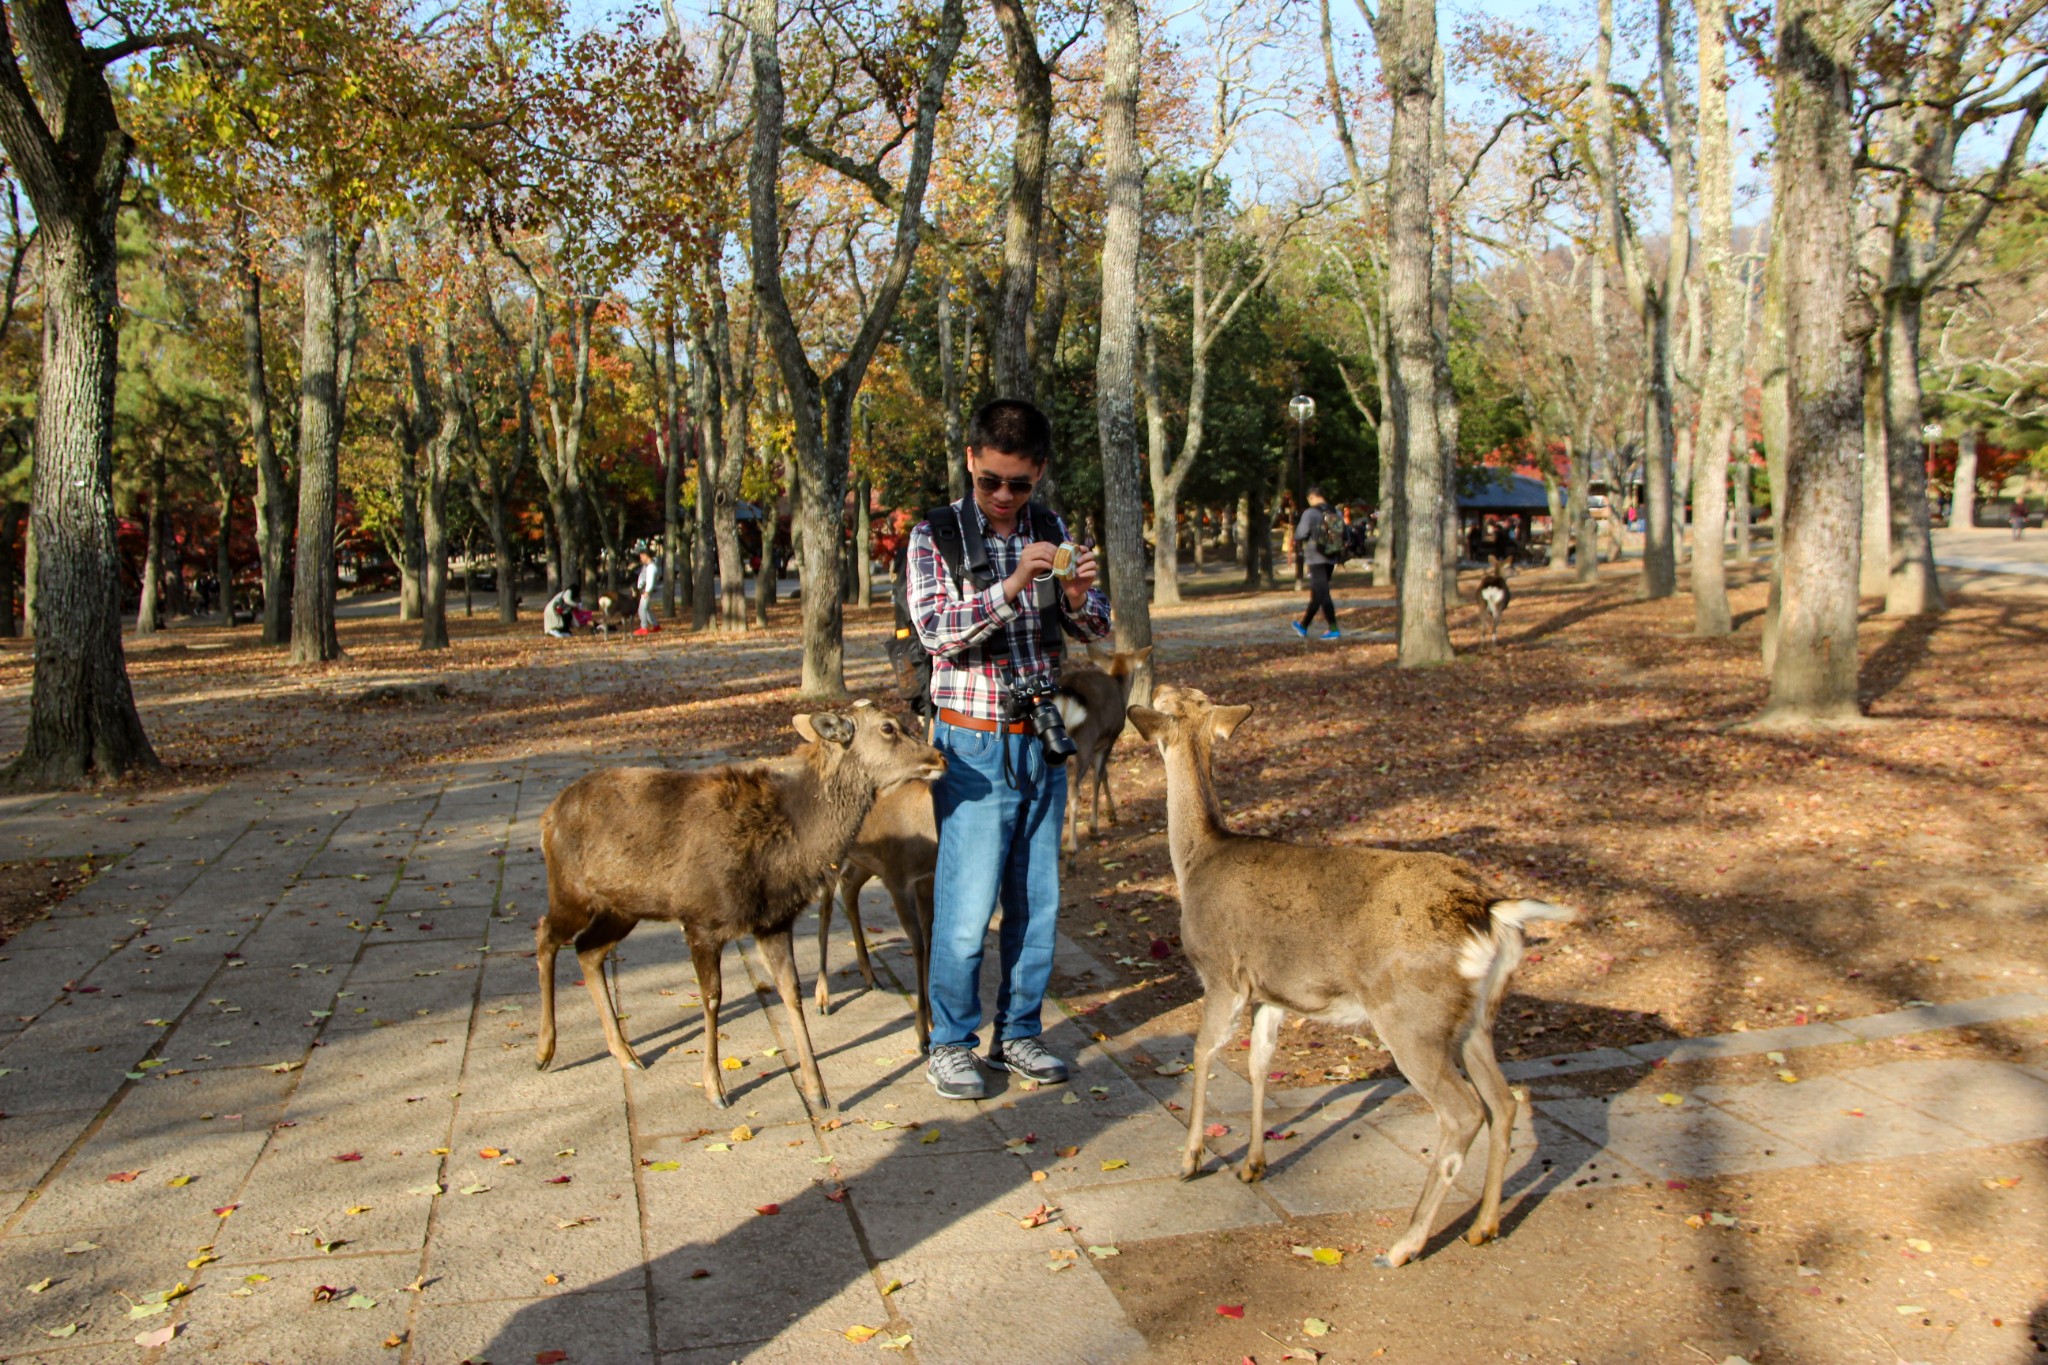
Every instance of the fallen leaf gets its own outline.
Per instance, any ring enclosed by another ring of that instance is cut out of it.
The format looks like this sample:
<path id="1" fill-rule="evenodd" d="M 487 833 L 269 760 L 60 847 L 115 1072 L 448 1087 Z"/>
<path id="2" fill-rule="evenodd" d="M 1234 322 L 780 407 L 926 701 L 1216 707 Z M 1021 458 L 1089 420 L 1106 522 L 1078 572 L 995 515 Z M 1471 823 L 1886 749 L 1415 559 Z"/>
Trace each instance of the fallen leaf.
<path id="1" fill-rule="evenodd" d="M 885 1338 L 877 1343 L 879 1349 L 898 1351 L 906 1351 L 912 1343 L 913 1339 L 912 1334 L 906 1333 L 893 1338 Z"/>
<path id="2" fill-rule="evenodd" d="M 341 1291 L 336 1286 L 318 1285 L 312 1292 L 312 1300 L 316 1303 L 329 1302 L 338 1297 Z"/>
<path id="3" fill-rule="evenodd" d="M 1781 1082 L 1789 1084 L 1797 1082 L 1799 1078 L 1796 1073 L 1789 1070 L 1782 1069 L 1776 1072 L 1776 1078 Z"/>
<path id="4" fill-rule="evenodd" d="M 1061 1103 L 1064 1105 L 1072 1105 L 1080 1103 L 1079 1096 L 1071 1092 L 1067 1092 L 1062 1096 Z"/>
<path id="5" fill-rule="evenodd" d="M 941 1140 L 941 1130 L 933 1129 L 926 1132 L 920 1139 L 920 1145 L 932 1145 Z"/>
<path id="6" fill-rule="evenodd" d="M 1927 1310 L 1922 1306 L 1909 1304 L 1895 1305 L 1895 1311 L 1902 1316 L 1924 1314 Z"/>
<path id="7" fill-rule="evenodd" d="M 2022 1177 L 2012 1176 L 2002 1176 L 2000 1177 L 1984 1177 L 1981 1182 L 1984 1188 L 1991 1190 L 2016 1188 L 2022 1181 Z"/>
<path id="8" fill-rule="evenodd" d="M 1129 1167 L 1129 1161 L 1122 1159 L 1112 1159 L 1101 1162 L 1101 1170 L 1106 1172 Z"/>
<path id="9" fill-rule="evenodd" d="M 1924 1254 L 1932 1252 L 1933 1248 L 1931 1242 L 1925 1239 L 1909 1238 L 1906 1243 L 1911 1249 Z"/>
<path id="10" fill-rule="evenodd" d="M 502 1149 L 494 1147 L 486 1147 L 479 1150 L 480 1157 L 487 1159 L 495 1159 L 503 1155 Z"/>
<path id="11" fill-rule="evenodd" d="M 117 1172 L 106 1176 L 107 1183 L 133 1183 L 141 1172 L 137 1171 Z"/>
<path id="12" fill-rule="evenodd" d="M 238 1202 L 226 1205 L 219 1206 L 212 1209 L 212 1213 L 216 1216 L 225 1218 L 233 1213 L 239 1206 Z"/>
<path id="13" fill-rule="evenodd" d="M 25 1287 L 27 1293 L 34 1294 L 41 1294 L 51 1287 L 54 1281 L 50 1277 L 46 1277 L 41 1280 Z"/>
<path id="14" fill-rule="evenodd" d="M 728 1153 L 732 1150 L 729 1143 L 710 1143 L 705 1146 L 704 1150 L 708 1152 L 715 1152 Z"/>
<path id="15" fill-rule="evenodd" d="M 352 1310 L 366 1310 L 376 1308 L 378 1301 L 372 1297 L 360 1292 L 352 1292 L 345 1301 L 345 1308 Z"/>
<path id="16" fill-rule="evenodd" d="M 573 1178 L 567 1174 L 553 1176 L 545 1182 L 556 1185 L 571 1183 Z"/>
<path id="17" fill-rule="evenodd" d="M 1219 1138 L 1227 1135 L 1230 1130 L 1227 1125 L 1220 1123 L 1212 1123 L 1207 1126 L 1204 1131 L 1205 1136 L 1209 1138 Z"/>
<path id="18" fill-rule="evenodd" d="M 490 1191 L 491 1187 L 486 1183 L 476 1182 L 462 1188 L 461 1193 L 468 1195 L 474 1195 Z"/>
<path id="19" fill-rule="evenodd" d="M 1057 1148 L 1055 1154 L 1062 1158 L 1071 1158 L 1077 1156 L 1081 1148 L 1077 1145 L 1070 1145 Z"/>
<path id="20" fill-rule="evenodd" d="M 750 1126 L 743 1124 L 730 1132 L 729 1141 L 736 1143 L 743 1143 L 752 1140 L 755 1135 Z"/>
<path id="21" fill-rule="evenodd" d="M 243 1277 L 244 1283 L 253 1285 L 268 1282 L 271 1277 L 266 1274 L 256 1272 L 248 1274 Z"/>
<path id="22" fill-rule="evenodd" d="M 407 1193 L 418 1196 L 437 1196 L 444 1193 L 444 1187 L 437 1183 L 410 1188 Z"/>
<path id="23" fill-rule="evenodd" d="M 206 1265 L 221 1259 L 219 1255 L 213 1253 L 209 1250 L 200 1253 L 186 1262 L 187 1267 L 194 1270 L 199 1269 Z"/>
<path id="24" fill-rule="evenodd" d="M 101 1245 L 87 1241 L 82 1241 L 65 1247 L 62 1250 L 64 1255 L 80 1255 L 99 1249 Z"/>
<path id="25" fill-rule="evenodd" d="M 680 1170 L 680 1162 L 673 1160 L 663 1160 L 649 1163 L 646 1169 L 652 1172 L 665 1172 Z"/>
<path id="26" fill-rule="evenodd" d="M 406 1339 L 404 1333 L 393 1333 L 384 1340 L 383 1347 L 388 1350 L 397 1349 L 404 1345 Z"/>
<path id="27" fill-rule="evenodd" d="M 1311 1337 L 1324 1337 L 1331 1331 L 1331 1326 L 1327 1321 L 1313 1317 L 1304 1319 L 1303 1328 L 1304 1333 Z"/>
<path id="28" fill-rule="evenodd" d="M 352 1162 L 360 1162 L 363 1158 L 361 1152 L 349 1152 L 343 1154 L 339 1154 L 332 1157 L 334 1161 L 347 1163 Z"/>
<path id="29" fill-rule="evenodd" d="M 348 1216 L 358 1216 L 371 1210 L 373 1206 L 358 1205 L 348 1207 L 345 1211 Z"/>
<path id="30" fill-rule="evenodd" d="M 560 1284 L 562 1282 L 560 1274 L 551 1273 L 542 1277 L 544 1284 L 552 1286 Z"/>
<path id="31" fill-rule="evenodd" d="M 1244 1305 L 1240 1304 L 1233 1305 L 1229 1304 L 1216 1306 L 1217 1315 L 1240 1320 L 1244 1317 Z"/>
<path id="32" fill-rule="evenodd" d="M 781 1210 L 779 1203 L 768 1203 L 755 1208 L 756 1214 L 764 1216 L 771 1216 L 779 1214 Z"/>
<path id="33" fill-rule="evenodd" d="M 880 1328 L 856 1324 L 847 1328 L 843 1333 L 846 1340 L 855 1344 L 864 1344 L 880 1333 Z"/>
<path id="34" fill-rule="evenodd" d="M 552 1349 L 537 1352 L 535 1356 L 535 1365 L 558 1365 L 568 1359 L 568 1354 L 566 1350 Z"/>
<path id="35" fill-rule="evenodd" d="M 1155 1074 L 1164 1077 L 1171 1077 L 1183 1074 L 1191 1069 L 1188 1063 L 1184 1061 L 1177 1061 L 1154 1068 Z"/>
<path id="36" fill-rule="evenodd" d="M 1037 1228 L 1050 1222 L 1053 1210 L 1045 1204 L 1041 1204 L 1024 1217 L 1017 1220 L 1020 1227 L 1027 1230 Z"/>
<path id="37" fill-rule="evenodd" d="M 885 1296 L 893 1293 L 903 1288 L 903 1282 L 898 1279 L 892 1279 L 882 1287 L 880 1292 Z"/>
<path id="38" fill-rule="evenodd" d="M 727 1057 L 722 1060 L 721 1065 L 725 1070 L 734 1071 L 743 1069 L 745 1064 L 743 1060 L 735 1057 Z"/>
<path id="39" fill-rule="evenodd" d="M 1090 1245 L 1086 1248 L 1091 1257 L 1098 1260 L 1106 1259 L 1120 1255 L 1120 1249 L 1113 1245 Z"/>
<path id="40" fill-rule="evenodd" d="M 41 1329 L 46 1336 L 59 1339 L 67 1338 L 75 1334 L 79 1329 L 79 1323 L 73 1322 L 57 1328 L 49 1329 Z"/>
<path id="41" fill-rule="evenodd" d="M 1658 1103 L 1670 1106 L 1682 1106 L 1685 1102 L 1683 1096 L 1672 1092 L 1666 1092 L 1658 1096 Z"/>
<path id="42" fill-rule="evenodd" d="M 170 1324 L 138 1335 L 134 1338 L 135 1344 L 145 1349 L 153 1349 L 164 1346 L 174 1339 L 179 1329 L 176 1324 Z"/>
<path id="43" fill-rule="evenodd" d="M 170 1179 L 166 1183 L 168 1187 L 179 1188 L 190 1184 L 198 1177 L 191 1175 L 180 1175 Z"/>

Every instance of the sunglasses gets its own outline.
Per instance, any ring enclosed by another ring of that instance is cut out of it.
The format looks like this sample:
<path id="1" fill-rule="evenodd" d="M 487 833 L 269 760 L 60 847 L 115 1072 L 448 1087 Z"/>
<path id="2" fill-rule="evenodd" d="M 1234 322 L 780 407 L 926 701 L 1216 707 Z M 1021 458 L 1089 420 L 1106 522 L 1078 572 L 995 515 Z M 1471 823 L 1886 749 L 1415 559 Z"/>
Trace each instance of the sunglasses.
<path id="1" fill-rule="evenodd" d="M 1005 488 L 1016 496 L 1029 496 L 1035 488 L 1037 480 L 1020 478 L 1005 478 L 987 473 L 980 473 L 975 476 L 976 487 L 984 493 L 993 494 Z"/>

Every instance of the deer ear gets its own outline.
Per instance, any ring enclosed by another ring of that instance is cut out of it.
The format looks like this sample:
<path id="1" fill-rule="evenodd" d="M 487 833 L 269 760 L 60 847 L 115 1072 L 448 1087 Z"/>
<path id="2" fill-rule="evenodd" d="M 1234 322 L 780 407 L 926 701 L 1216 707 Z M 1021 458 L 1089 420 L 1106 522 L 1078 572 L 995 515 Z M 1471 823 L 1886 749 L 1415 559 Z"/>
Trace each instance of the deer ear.
<path id="1" fill-rule="evenodd" d="M 820 739 L 842 747 L 850 744 L 856 734 L 856 726 L 854 721 L 838 713 L 825 712 L 811 715 L 808 720 Z"/>
<path id="2" fill-rule="evenodd" d="M 1253 707 L 1249 704 L 1235 706 L 1220 706 L 1213 709 L 1210 716 L 1211 731 L 1217 739 L 1228 739 L 1240 724 L 1252 713 Z"/>
<path id="3" fill-rule="evenodd" d="M 1153 652 L 1154 646 L 1149 645 L 1135 652 L 1134 661 L 1141 664 L 1147 660 Z"/>
<path id="4" fill-rule="evenodd" d="M 819 743 L 820 737 L 813 723 L 813 717 L 808 714 L 798 714 L 792 717 L 792 726 L 807 743 Z"/>
<path id="5" fill-rule="evenodd" d="M 1086 645 L 1086 650 L 1089 657 L 1097 661 L 1106 663 L 1113 658 L 1113 651 L 1105 647 L 1098 641 L 1091 641 Z"/>
<path id="6" fill-rule="evenodd" d="M 1152 742 L 1166 725 L 1167 717 L 1162 713 L 1144 705 L 1132 705 L 1127 710 L 1127 719 L 1136 727 L 1143 738 L 1148 742 Z"/>

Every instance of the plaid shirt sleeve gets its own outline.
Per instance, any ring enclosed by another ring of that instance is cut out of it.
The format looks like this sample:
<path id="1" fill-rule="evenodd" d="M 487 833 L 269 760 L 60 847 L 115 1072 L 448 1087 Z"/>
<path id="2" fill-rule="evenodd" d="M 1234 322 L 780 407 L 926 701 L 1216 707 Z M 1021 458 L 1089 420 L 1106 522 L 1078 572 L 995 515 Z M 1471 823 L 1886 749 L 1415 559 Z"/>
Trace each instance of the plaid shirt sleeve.
<path id="1" fill-rule="evenodd" d="M 1005 599 L 1000 581 L 984 591 L 960 597 L 934 541 L 928 522 L 920 522 L 912 532 L 908 558 L 908 595 L 911 620 L 922 644 L 932 655 L 943 657 L 957 656 L 1018 616 L 1018 607 Z"/>

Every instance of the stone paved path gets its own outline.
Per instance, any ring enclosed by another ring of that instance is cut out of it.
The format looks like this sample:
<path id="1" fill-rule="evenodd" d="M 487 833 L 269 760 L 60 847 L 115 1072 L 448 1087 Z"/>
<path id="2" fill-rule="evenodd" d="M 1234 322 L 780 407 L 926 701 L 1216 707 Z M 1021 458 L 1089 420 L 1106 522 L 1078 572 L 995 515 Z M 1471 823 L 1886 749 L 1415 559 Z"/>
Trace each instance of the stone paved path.
<path id="1" fill-rule="evenodd" d="M 922 1081 L 903 988 L 909 960 L 895 931 L 873 935 L 884 986 L 862 991 L 841 942 L 833 1013 L 811 1020 L 834 1113 L 810 1116 L 790 1077 L 782 1019 L 751 991 L 745 954 L 729 951 L 724 1025 L 733 1108 L 713 1114 L 693 1084 L 701 1026 L 682 936 L 649 927 L 627 942 L 617 983 L 646 1072 L 626 1077 L 603 1052 L 593 1013 L 564 954 L 557 1069 L 534 1071 L 531 925 L 545 893 L 537 814 L 589 759 L 550 754 L 519 762 L 450 767 L 433 784 L 362 780 L 346 772 L 254 775 L 205 793 L 0 800 L 0 858 L 101 853 L 121 860 L 0 955 L 0 1359 L 28 1361 L 521 1362 L 561 1349 L 574 1362 L 874 1361 L 842 1334 L 857 1323 L 911 1339 L 905 1358 L 936 1362 L 1010 1360 L 1027 1330 L 1039 1359 L 1128 1360 L 1144 1346 L 1095 1268 L 1087 1247 L 1409 1204 L 1435 1127 L 1418 1101 L 1390 1082 L 1280 1092 L 1267 1123 L 1293 1129 L 1264 1184 L 1173 1180 L 1187 1078 L 1125 1072 L 1074 1016 L 1051 1023 L 1049 1041 L 1080 1064 L 1070 1087 L 1002 1092 L 980 1106 L 940 1103 Z M 1537 1102 L 1519 1137 L 1513 1190 L 1913 1156 L 2048 1136 L 2048 1075 L 1998 1062 L 1874 1060 L 1800 1082 L 1697 1088 L 1672 1107 L 1649 1084 L 1595 1099 L 1552 1078 L 1702 1056 L 1861 1045 L 1956 1023 L 2048 1016 L 2048 999 L 2016 994 L 1855 1020 L 1515 1063 Z M 1218 1069 L 1212 1168 L 1241 1151 L 1249 1089 Z M 1186 1058 L 1188 1037 L 1160 1031 L 1114 1039 L 1119 1052 Z M 135 1337 L 169 1324 L 169 1346 L 145 1354 Z M 155 1314 L 145 1296 L 184 1284 L 189 1291 Z M 1062 941 L 1065 972 L 1093 965 L 1079 946 Z M 1044 1227 L 1019 1226 L 1040 1203 L 1059 1211 Z M 865 922 L 894 926 L 886 904 L 869 901 Z"/>

